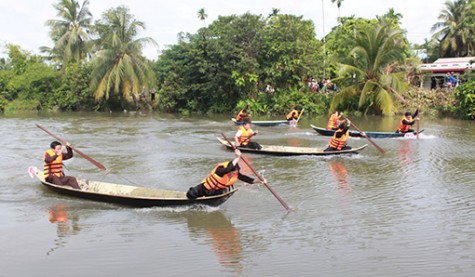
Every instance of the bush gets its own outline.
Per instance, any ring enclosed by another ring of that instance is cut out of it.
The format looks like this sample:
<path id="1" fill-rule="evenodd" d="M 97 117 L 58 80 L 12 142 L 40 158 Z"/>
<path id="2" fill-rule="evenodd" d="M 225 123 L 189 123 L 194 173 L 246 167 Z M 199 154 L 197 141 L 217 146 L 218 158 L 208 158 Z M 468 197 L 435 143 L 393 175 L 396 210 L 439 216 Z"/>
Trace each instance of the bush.
<path id="1" fill-rule="evenodd" d="M 471 81 L 461 85 L 455 90 L 454 95 L 456 102 L 456 108 L 453 109 L 459 116 L 465 119 L 475 119 L 475 81 Z"/>

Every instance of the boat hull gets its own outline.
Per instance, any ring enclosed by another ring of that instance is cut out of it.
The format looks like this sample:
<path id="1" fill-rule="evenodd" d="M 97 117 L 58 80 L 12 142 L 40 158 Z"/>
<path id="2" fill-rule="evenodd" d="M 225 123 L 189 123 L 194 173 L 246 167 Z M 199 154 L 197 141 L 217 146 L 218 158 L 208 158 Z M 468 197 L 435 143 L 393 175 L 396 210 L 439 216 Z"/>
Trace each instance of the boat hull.
<path id="1" fill-rule="evenodd" d="M 253 125 L 262 126 L 270 126 L 285 125 L 289 125 L 289 122 L 286 120 L 277 120 L 273 121 L 251 121 L 252 126 Z M 243 121 L 239 121 L 234 118 L 232 118 L 232 121 L 237 125 L 243 125 L 244 123 Z"/>
<path id="2" fill-rule="evenodd" d="M 219 206 L 232 196 L 237 190 L 237 188 L 222 194 L 208 197 L 202 197 L 194 199 L 188 199 L 185 192 L 160 189 L 142 187 L 109 183 L 78 179 L 81 190 L 74 189 L 68 186 L 60 186 L 44 181 L 43 173 L 36 169 L 35 174 L 38 179 L 46 188 L 59 194 L 73 197 L 108 203 L 112 203 L 126 206 L 143 208 L 150 207 L 166 207 L 198 205 Z"/>
<path id="3" fill-rule="evenodd" d="M 416 132 L 403 133 L 391 132 L 365 132 L 366 135 L 371 138 L 411 138 L 415 136 L 416 136 Z M 329 130 L 312 125 L 311 126 L 315 131 L 321 135 L 326 136 L 332 136 L 335 132 L 335 130 Z M 354 131 L 349 131 L 350 138 L 351 137 L 363 137 L 360 132 Z M 423 132 L 425 130 L 423 129 L 419 131 L 419 134 Z"/>
<path id="4" fill-rule="evenodd" d="M 324 151 L 324 148 L 301 147 L 285 146 L 262 145 L 262 150 L 253 149 L 245 147 L 236 147 L 242 152 L 247 152 L 251 153 L 268 155 L 281 156 L 289 156 L 306 155 L 323 156 L 328 155 L 351 154 L 356 154 L 367 146 L 367 144 L 360 147 L 347 150 L 331 151 Z M 225 140 L 217 137 L 218 141 L 228 149 L 232 150 L 234 148 Z"/>

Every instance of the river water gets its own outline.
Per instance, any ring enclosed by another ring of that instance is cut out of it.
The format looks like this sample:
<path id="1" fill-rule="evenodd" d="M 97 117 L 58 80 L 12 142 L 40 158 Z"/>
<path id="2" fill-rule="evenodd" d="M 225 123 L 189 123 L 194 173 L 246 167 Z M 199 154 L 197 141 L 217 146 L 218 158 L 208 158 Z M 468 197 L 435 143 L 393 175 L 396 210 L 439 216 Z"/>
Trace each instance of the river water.
<path id="1" fill-rule="evenodd" d="M 468 121 L 422 119 L 421 126 L 425 131 L 416 139 L 378 139 L 372 140 L 387 152 L 383 157 L 370 143 L 360 154 L 328 157 L 303 156 L 293 157 L 277 157 L 243 154 L 253 167 L 263 175 L 274 190 L 295 212 L 288 213 L 264 186 L 241 184 L 237 193 L 218 208 L 194 207 L 137 209 L 61 196 L 44 188 L 26 173 L 29 166 L 42 167 L 42 155 L 53 139 L 34 125 L 38 123 L 106 166 L 108 170 L 103 172 L 78 155 L 66 162 L 66 173 L 80 178 L 185 191 L 202 180 L 216 164 L 233 158 L 233 153 L 220 146 L 215 138 L 223 132 L 232 137 L 236 129 L 228 116 L 205 117 L 158 114 L 128 114 L 67 113 L 63 114 L 25 114 L 0 117 L 2 144 L 0 203 L 0 276 L 475 276 L 475 182 L 473 173 L 475 152 L 475 125 Z M 262 144 L 325 147 L 329 138 L 318 135 L 309 125 L 325 126 L 327 118 L 303 118 L 296 129 L 286 126 L 254 128 L 260 131 L 254 139 Z M 358 128 L 369 131 L 394 131 L 399 117 L 366 117 L 352 119 Z M 351 138 L 348 143 L 354 147 L 369 143 L 365 139 Z M 253 175 L 250 170 L 244 166 L 243 173 Z"/>

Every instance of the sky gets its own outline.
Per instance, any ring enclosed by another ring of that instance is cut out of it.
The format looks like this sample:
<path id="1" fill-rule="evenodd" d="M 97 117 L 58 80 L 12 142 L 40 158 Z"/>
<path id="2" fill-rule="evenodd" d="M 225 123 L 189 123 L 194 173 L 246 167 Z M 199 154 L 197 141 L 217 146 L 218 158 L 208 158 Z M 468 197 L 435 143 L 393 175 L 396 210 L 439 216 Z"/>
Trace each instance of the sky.
<path id="1" fill-rule="evenodd" d="M 151 37 L 157 42 L 159 46 L 146 46 L 143 53 L 147 58 L 155 60 L 161 51 L 172 45 L 177 43 L 177 36 L 180 32 L 189 33 L 194 33 L 205 24 L 209 24 L 220 16 L 235 15 L 241 15 L 245 13 L 269 15 L 274 7 L 279 9 L 281 14 L 292 14 L 314 22 L 317 38 L 320 39 L 331 31 L 332 27 L 337 26 L 338 8 L 331 0 L 197 0 L 177 0 L 173 1 L 155 0 L 90 0 L 89 8 L 95 20 L 100 19 L 103 13 L 109 9 L 123 5 L 127 6 L 136 19 L 145 23 L 146 29 L 139 32 L 139 37 Z M 53 43 L 49 37 L 49 28 L 44 24 L 47 20 L 56 18 L 56 10 L 52 7 L 60 0 L 0 0 L 0 9 L 3 13 L 0 17 L 0 34 L 1 56 L 5 56 L 4 44 L 8 43 L 17 44 L 22 48 L 38 55 L 40 46 L 52 47 Z M 444 7 L 445 0 L 343 0 L 340 10 L 341 16 L 356 16 L 370 19 L 376 16 L 385 14 L 390 8 L 394 8 L 395 12 L 403 15 L 402 22 L 402 28 L 406 30 L 408 40 L 412 43 L 423 43 L 425 38 L 431 38 L 431 26 L 438 21 L 438 16 Z M 204 22 L 198 18 L 197 13 L 202 7 L 208 16 Z"/>

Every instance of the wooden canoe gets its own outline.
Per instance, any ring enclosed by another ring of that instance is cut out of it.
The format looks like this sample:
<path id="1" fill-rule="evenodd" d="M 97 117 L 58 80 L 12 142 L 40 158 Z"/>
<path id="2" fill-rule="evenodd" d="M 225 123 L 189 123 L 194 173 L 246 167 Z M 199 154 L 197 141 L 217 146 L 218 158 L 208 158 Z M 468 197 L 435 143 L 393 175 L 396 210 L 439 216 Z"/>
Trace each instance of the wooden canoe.
<path id="1" fill-rule="evenodd" d="M 77 179 L 79 185 L 81 190 L 74 189 L 68 186 L 59 186 L 45 181 L 43 172 L 34 167 L 30 167 L 29 170 L 30 175 L 34 175 L 44 186 L 53 191 L 64 195 L 103 202 L 112 203 L 134 207 L 153 207 L 157 206 L 161 207 L 182 206 L 198 204 L 213 206 L 217 206 L 223 203 L 237 191 L 237 188 L 222 194 L 208 197 L 202 197 L 191 200 L 186 197 L 186 192 L 169 190 L 154 188 L 150 188 L 127 185 L 116 184 L 97 181 L 85 180 Z"/>
<path id="2" fill-rule="evenodd" d="M 375 138 L 411 138 L 416 136 L 416 132 L 401 133 L 395 132 L 365 132 L 365 133 L 368 137 Z M 333 136 L 335 130 L 328 130 L 325 128 L 318 127 L 311 124 L 311 126 L 315 131 L 321 135 L 326 136 Z M 352 137 L 364 137 L 357 131 L 351 131 L 350 129 L 349 134 Z M 423 132 L 425 130 L 423 129 L 419 130 L 419 134 Z"/>
<path id="3" fill-rule="evenodd" d="M 360 147 L 347 150 L 335 151 L 324 151 L 325 148 L 301 147 L 287 146 L 265 145 L 261 145 L 263 149 L 259 150 L 243 147 L 236 147 L 242 152 L 249 152 L 259 154 L 263 154 L 279 156 L 285 156 L 308 155 L 321 155 L 319 156 L 328 155 L 333 155 L 353 153 L 357 153 L 368 145 L 366 144 Z M 227 141 L 217 136 L 218 141 L 229 149 L 233 149 L 233 147 L 229 145 Z"/>
<path id="4" fill-rule="evenodd" d="M 290 123 L 286 120 L 275 120 L 273 121 L 251 121 L 251 125 L 264 126 L 270 126 L 283 125 L 287 125 Z M 243 121 L 239 121 L 234 118 L 232 118 L 232 121 L 237 125 L 243 125 Z"/>

